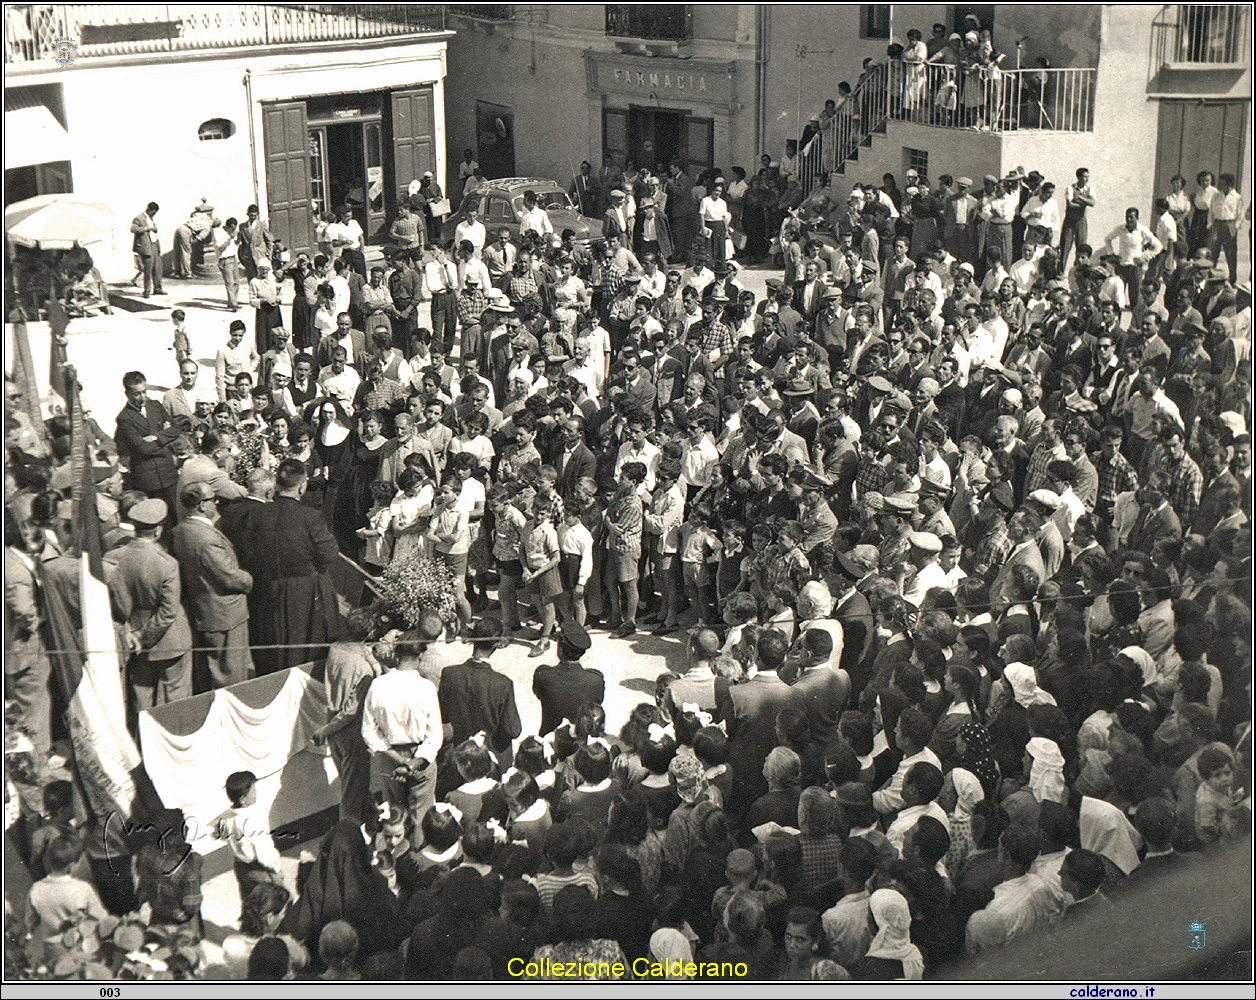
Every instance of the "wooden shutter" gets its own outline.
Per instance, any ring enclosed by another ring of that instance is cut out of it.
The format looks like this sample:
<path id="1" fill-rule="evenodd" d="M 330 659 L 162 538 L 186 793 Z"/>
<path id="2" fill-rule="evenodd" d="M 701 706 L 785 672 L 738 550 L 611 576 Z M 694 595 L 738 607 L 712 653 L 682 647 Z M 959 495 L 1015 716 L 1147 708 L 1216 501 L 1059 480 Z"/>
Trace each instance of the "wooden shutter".
<path id="1" fill-rule="evenodd" d="M 263 111 L 264 141 L 269 229 L 276 239 L 282 241 L 293 253 L 313 249 L 309 178 L 309 140 L 304 102 L 265 105 Z"/>
<path id="2" fill-rule="evenodd" d="M 613 109 L 604 109 L 603 126 L 603 154 L 611 154 L 614 164 L 622 170 L 628 155 L 628 111 Z"/>
<path id="3" fill-rule="evenodd" d="M 1245 132 L 1247 105 L 1244 101 L 1208 102 L 1165 100 L 1160 102 L 1157 154 L 1156 193 L 1163 194 L 1169 190 L 1169 179 L 1178 172 L 1187 179 L 1187 189 L 1192 191 L 1196 175 L 1206 169 L 1216 175 L 1223 172 L 1233 173 L 1240 187 L 1243 180 L 1243 151 L 1241 139 Z"/>
<path id="4" fill-rule="evenodd" d="M 408 90 L 392 92 L 391 97 L 395 181 L 397 189 L 404 192 L 412 180 L 421 179 L 424 171 L 436 171 L 433 95 L 432 88 L 428 86 Z"/>
<path id="5" fill-rule="evenodd" d="M 713 119 L 689 117 L 685 119 L 685 130 L 687 173 L 691 179 L 696 181 L 699 174 L 713 166 Z"/>

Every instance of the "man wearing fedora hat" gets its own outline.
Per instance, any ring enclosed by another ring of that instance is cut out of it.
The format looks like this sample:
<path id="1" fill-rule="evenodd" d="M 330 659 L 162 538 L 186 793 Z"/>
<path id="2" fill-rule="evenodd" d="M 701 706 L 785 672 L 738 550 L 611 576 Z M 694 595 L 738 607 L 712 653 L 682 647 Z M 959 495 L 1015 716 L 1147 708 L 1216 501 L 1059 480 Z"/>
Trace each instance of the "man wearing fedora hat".
<path id="1" fill-rule="evenodd" d="M 135 527 L 135 538 L 113 556 L 118 570 L 109 583 L 115 605 L 126 619 L 131 655 L 126 667 L 131 699 L 128 708 L 128 726 L 134 731 L 138 711 L 192 696 L 192 633 L 181 600 L 182 594 L 179 562 L 158 544 L 167 518 L 167 505 L 160 499 L 148 499 L 132 506 L 127 517 Z"/>

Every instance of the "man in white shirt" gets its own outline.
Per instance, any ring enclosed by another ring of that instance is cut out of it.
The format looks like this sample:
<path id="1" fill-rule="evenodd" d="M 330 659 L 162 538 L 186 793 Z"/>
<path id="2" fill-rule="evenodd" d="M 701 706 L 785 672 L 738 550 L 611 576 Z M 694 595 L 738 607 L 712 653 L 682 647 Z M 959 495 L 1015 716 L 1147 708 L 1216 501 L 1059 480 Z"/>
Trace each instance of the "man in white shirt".
<path id="1" fill-rule="evenodd" d="M 652 491 L 655 483 L 655 477 L 661 457 L 661 451 L 647 439 L 648 419 L 639 412 L 633 412 L 629 417 L 627 428 L 629 436 L 620 446 L 615 467 L 615 479 L 620 479 L 624 465 L 633 462 L 640 462 L 646 467 L 646 476 L 641 488 L 647 492 Z"/>
<path id="2" fill-rule="evenodd" d="M 1045 246 L 1054 245 L 1056 231 L 1060 230 L 1061 222 L 1059 208 L 1054 199 L 1055 185 L 1049 182 L 1044 182 L 1039 189 L 1027 202 L 1020 215 L 1027 222 L 1026 242 L 1032 241 Z"/>
<path id="3" fill-rule="evenodd" d="M 356 369 L 347 364 L 347 352 L 344 346 L 337 344 L 332 351 L 332 365 L 319 373 L 317 381 L 326 396 L 338 398 L 346 407 L 351 405 L 357 389 L 361 382 L 361 377 Z"/>
<path id="4" fill-rule="evenodd" d="M 436 687 L 417 672 L 422 649 L 401 640 L 395 647 L 398 666 L 372 681 L 364 699 L 362 726 L 363 741 L 372 753 L 371 792 L 384 794 L 395 808 L 422 816 L 433 803 L 436 783 L 436 756 L 443 743 L 443 725 Z"/>
<path id="5" fill-rule="evenodd" d="M 1016 284 L 1018 294 L 1023 297 L 1028 296 L 1039 276 L 1039 271 L 1037 261 L 1040 256 L 1039 250 L 1027 231 L 1022 250 L 1022 258 L 1011 265 L 1008 274 Z"/>
<path id="6" fill-rule="evenodd" d="M 1011 224 L 1019 208 L 1019 193 L 1020 177 L 1014 175 L 1001 183 L 992 175 L 986 175 L 985 180 L 986 189 L 980 199 L 979 215 L 984 235 L 982 254 L 991 246 L 1000 247 L 1001 260 L 1005 265 L 1012 260 Z"/>
<path id="7" fill-rule="evenodd" d="M 1117 269 L 1118 276 L 1124 281 L 1127 291 L 1127 299 L 1132 307 L 1137 306 L 1142 272 L 1150 261 L 1163 250 L 1163 246 L 1154 234 L 1139 222 L 1139 209 L 1131 206 L 1125 212 L 1125 224 L 1109 233 L 1104 242 L 1120 259 Z"/>
<path id="8" fill-rule="evenodd" d="M 475 258 L 480 259 L 487 240 L 487 230 L 483 223 L 479 220 L 478 205 L 473 204 L 467 207 L 465 219 L 456 226 L 454 241 L 455 247 L 460 247 L 463 241 L 468 241 L 473 245 Z"/>
<path id="9" fill-rule="evenodd" d="M 491 287 L 491 278 L 487 267 L 479 257 L 475 247 L 468 239 L 455 243 L 457 260 L 458 288 L 460 292 L 465 290 L 469 276 L 477 281 L 479 287 L 483 292 Z"/>
<path id="10" fill-rule="evenodd" d="M 903 796 L 903 786 L 907 774 L 915 764 L 923 762 L 928 763 L 941 770 L 940 759 L 926 746 L 932 735 L 933 725 L 926 714 L 917 710 L 907 709 L 901 715 L 895 731 L 896 742 L 904 757 L 895 773 L 884 787 L 873 794 L 873 804 L 877 811 L 883 815 L 896 813 L 907 805 Z"/>
<path id="11" fill-rule="evenodd" d="M 496 242 L 484 249 L 482 256 L 491 277 L 491 282 L 495 284 L 499 280 L 513 271 L 517 252 L 511 241 L 511 233 L 508 227 L 502 227 L 498 230 Z"/>
<path id="12" fill-rule="evenodd" d="M 1221 253 L 1225 252 L 1231 285 L 1237 282 L 1237 227 L 1241 204 L 1240 196 L 1235 187 L 1234 174 L 1224 173 L 1218 176 L 1218 188 L 1211 196 L 1209 210 L 1209 224 L 1210 246 L 1214 261 L 1219 262 Z"/>
<path id="13" fill-rule="evenodd" d="M 984 318 L 979 326 L 968 336 L 968 346 L 971 366 L 985 364 L 996 367 L 1001 364 L 1009 333 L 1008 325 L 999 312 L 997 301 L 992 297 L 988 297 L 983 300 L 981 308 L 984 313 Z"/>
<path id="14" fill-rule="evenodd" d="M 908 582 L 905 566 L 900 565 L 899 570 L 900 591 L 904 599 L 916 607 L 920 607 L 929 589 L 937 587 L 946 588 L 947 584 L 946 574 L 939 565 L 939 558 L 942 548 L 942 543 L 939 537 L 928 532 L 914 531 L 909 536 L 910 548 L 909 559 L 916 568 L 914 576 Z"/>
<path id="15" fill-rule="evenodd" d="M 644 271 L 638 291 L 639 295 L 647 295 L 651 300 L 656 301 L 663 295 L 666 287 L 667 275 L 658 267 L 658 256 L 653 253 L 646 253 L 643 257 L 643 267 Z"/>
<path id="16" fill-rule="evenodd" d="M 236 218 L 228 218 L 222 228 L 216 227 L 211 231 L 211 239 L 216 251 L 218 264 L 225 285 L 229 311 L 236 312 L 239 308 L 237 297 L 240 271 L 239 250 L 237 239 L 238 224 Z"/>
<path id="17" fill-rule="evenodd" d="M 521 238 L 529 232 L 536 232 L 543 238 L 554 233 L 552 224 L 544 210 L 538 207 L 536 192 L 529 190 L 523 195 L 523 209 L 519 216 Z"/>

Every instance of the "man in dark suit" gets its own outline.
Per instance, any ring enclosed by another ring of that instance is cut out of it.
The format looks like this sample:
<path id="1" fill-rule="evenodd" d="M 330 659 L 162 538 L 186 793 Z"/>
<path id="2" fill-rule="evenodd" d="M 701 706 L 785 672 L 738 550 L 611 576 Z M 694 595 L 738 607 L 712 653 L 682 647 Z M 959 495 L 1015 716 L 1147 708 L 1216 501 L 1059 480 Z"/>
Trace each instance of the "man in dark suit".
<path id="1" fill-rule="evenodd" d="M 600 671 L 582 666 L 580 659 L 591 646 L 591 640 L 583 627 L 571 619 L 562 626 L 558 642 L 559 663 L 555 666 L 541 666 L 535 669 L 533 680 L 533 692 L 540 701 L 542 714 L 539 734 L 543 736 L 553 732 L 564 718 L 574 722 L 580 706 L 586 703 L 602 704 L 606 683 Z"/>
<path id="2" fill-rule="evenodd" d="M 155 216 L 159 210 L 159 205 L 155 202 L 149 202 L 145 210 L 132 219 L 130 230 L 133 235 L 133 251 L 139 258 L 144 278 L 144 286 L 143 297 L 147 299 L 154 292 L 159 295 L 165 294 L 162 284 L 163 268 Z"/>
<path id="3" fill-rule="evenodd" d="M 560 426 L 560 447 L 556 448 L 550 462 L 558 472 L 557 491 L 564 502 L 569 502 L 580 479 L 595 477 L 597 464 L 596 457 L 584 443 L 582 422 L 580 418 L 573 416 L 564 420 Z"/>
<path id="4" fill-rule="evenodd" d="M 795 285 L 793 304 L 793 308 L 802 316 L 808 330 L 812 328 L 816 315 L 820 312 L 824 293 L 828 287 L 820 279 L 820 262 L 813 260 L 807 260 L 803 279 Z"/>
<path id="5" fill-rule="evenodd" d="M 254 583 L 252 575 L 240 568 L 231 541 L 216 527 L 218 498 L 207 483 L 194 483 L 179 497 L 186 517 L 172 531 L 173 549 L 181 570 L 192 625 L 196 631 L 196 645 L 205 649 L 197 654 L 195 683 L 200 692 L 225 687 L 248 679 L 255 674 L 249 644 L 249 610 L 247 596 Z"/>
<path id="6" fill-rule="evenodd" d="M 247 497 L 224 506 L 217 526 L 233 545 L 240 567 L 252 575 L 256 581 L 265 576 L 267 569 L 262 551 L 256 540 L 256 523 L 266 505 L 274 498 L 275 476 L 270 470 L 259 468 L 251 471 L 247 479 Z M 256 584 L 248 596 L 249 613 L 249 631 L 251 645 L 264 647 L 273 644 L 273 616 L 267 599 L 267 588 Z M 254 655 L 255 666 L 265 667 L 274 654 L 272 650 L 260 649 Z"/>
<path id="7" fill-rule="evenodd" d="M 337 316 L 337 331 L 323 336 L 316 347 L 315 360 L 319 370 L 331 367 L 333 359 L 333 349 L 338 345 L 350 347 L 351 365 L 362 375 L 365 370 L 366 350 L 365 335 L 362 331 L 353 329 L 349 313 L 343 312 Z"/>
<path id="8" fill-rule="evenodd" d="M 132 371 L 124 375 L 123 382 L 127 403 L 116 419 L 115 437 L 120 456 L 129 469 L 127 486 L 164 501 L 167 506 L 167 517 L 172 519 L 174 514 L 175 490 L 178 474 L 170 446 L 180 435 L 180 430 L 174 426 L 163 406 L 155 400 L 147 398 L 147 379 L 142 372 Z"/>
<path id="9" fill-rule="evenodd" d="M 329 572 L 340 556 L 339 549 L 321 511 L 301 503 L 307 487 L 307 472 L 303 462 L 286 458 L 276 470 L 276 498 L 254 515 L 253 526 L 259 565 L 266 567 L 257 585 L 265 588 L 261 596 L 262 604 L 269 607 L 269 618 L 275 625 L 271 644 L 279 646 L 272 657 L 263 657 L 262 673 L 298 665 L 323 657 L 327 644 L 338 639 L 340 624 L 337 595 Z"/>
<path id="10" fill-rule="evenodd" d="M 853 678 L 857 675 L 859 666 L 867 656 L 875 631 L 875 622 L 867 598 L 855 587 L 856 583 L 866 575 L 865 569 L 849 553 L 838 553 L 833 560 L 833 572 L 827 578 L 832 593 L 836 595 L 836 601 L 832 616 L 842 623 L 844 642 L 840 665 L 841 669 Z M 870 555 L 877 550 L 865 547 Z"/>
<path id="11" fill-rule="evenodd" d="M 117 571 L 109 582 L 115 606 L 127 620 L 132 655 L 126 667 L 132 700 L 127 717 L 133 728 L 138 711 L 192 696 L 192 634 L 181 600 L 180 564 L 158 544 L 168 514 L 164 501 L 152 499 L 135 504 L 128 515 L 136 530 L 136 538 L 115 553 Z"/>
<path id="12" fill-rule="evenodd" d="M 766 630 L 760 634 L 756 649 L 757 675 L 747 682 L 731 687 L 723 677 L 716 681 L 717 711 L 728 727 L 728 763 L 737 777 L 727 811 L 740 822 L 753 802 L 769 790 L 762 772 L 767 756 L 776 745 L 776 717 L 781 710 L 795 705 L 793 690 L 778 676 L 788 650 L 788 642 L 779 630 Z"/>
<path id="13" fill-rule="evenodd" d="M 1140 510 L 1128 540 L 1128 547 L 1137 552 L 1152 553 L 1156 542 L 1162 540 L 1176 540 L 1182 537 L 1181 521 L 1166 497 L 1167 485 L 1163 471 L 1154 470 L 1136 492 L 1136 498 L 1140 503 Z"/>
<path id="14" fill-rule="evenodd" d="M 472 630 L 470 638 L 473 648 L 472 658 L 463 664 L 451 664 L 442 670 L 439 682 L 438 695 L 443 723 L 453 731 L 446 741 L 446 746 L 454 747 L 480 732 L 485 734 L 487 748 L 506 759 L 510 759 L 512 741 L 521 734 L 521 723 L 516 706 L 513 683 L 508 677 L 493 670 L 489 661 L 492 654 L 500 647 L 503 629 L 499 620 L 486 618 L 478 620 Z"/>
<path id="15" fill-rule="evenodd" d="M 806 713 L 812 735 L 825 747 L 837 741 L 840 716 L 848 701 L 850 689 L 850 675 L 830 662 L 833 650 L 833 637 L 825 628 L 815 627 L 802 632 L 795 647 L 795 654 L 801 658 L 801 672 L 791 687 L 797 707 Z"/>
<path id="16" fill-rule="evenodd" d="M 1191 525 L 1191 532 L 1207 538 L 1213 531 L 1219 522 L 1229 514 L 1230 498 L 1234 493 L 1242 493 L 1237 479 L 1229 470 L 1228 448 L 1218 444 L 1208 447 L 1201 466 L 1206 481 L 1195 516 Z"/>

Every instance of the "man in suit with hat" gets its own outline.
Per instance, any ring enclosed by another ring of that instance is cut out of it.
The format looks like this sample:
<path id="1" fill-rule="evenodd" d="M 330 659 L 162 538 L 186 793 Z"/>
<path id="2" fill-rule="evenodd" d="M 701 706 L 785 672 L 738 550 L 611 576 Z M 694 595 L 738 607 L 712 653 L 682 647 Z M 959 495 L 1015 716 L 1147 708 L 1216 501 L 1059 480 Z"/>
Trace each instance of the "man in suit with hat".
<path id="1" fill-rule="evenodd" d="M 603 216 L 602 235 L 609 244 L 627 247 L 630 235 L 625 209 L 626 196 L 622 190 L 616 188 L 609 191 L 608 206 Z"/>
<path id="2" fill-rule="evenodd" d="M 542 716 L 538 732 L 542 736 L 552 733 L 564 719 L 574 721 L 580 706 L 586 703 L 601 704 L 605 693 L 605 679 L 600 671 L 586 667 L 579 661 L 592 645 L 586 629 L 572 619 L 565 622 L 560 629 L 557 652 L 559 659 L 557 665 L 536 667 L 533 677 L 532 691 L 540 701 Z"/>
<path id="3" fill-rule="evenodd" d="M 879 564 L 879 554 L 875 546 L 859 545 L 847 553 L 840 552 L 835 555 L 830 572 L 825 578 L 836 601 L 831 615 L 842 624 L 844 641 L 840 665 L 852 678 L 852 690 L 858 694 L 867 678 L 866 674 L 860 675 L 860 665 L 866 658 L 875 633 L 875 622 L 870 605 L 865 595 L 857 588 L 857 584 L 875 570 Z M 861 682 L 856 686 L 853 682 L 858 675 Z"/>
<path id="4" fill-rule="evenodd" d="M 162 499 L 147 499 L 131 507 L 128 518 L 135 527 L 135 539 L 115 552 L 117 571 L 109 581 L 115 607 L 126 617 L 131 655 L 126 667 L 132 701 L 127 714 L 133 731 L 138 711 L 192 696 L 192 634 L 183 605 L 179 562 L 159 545 L 168 512 Z"/>
<path id="5" fill-rule="evenodd" d="M 240 568 L 231 542 L 217 527 L 217 497 L 212 486 L 204 482 L 194 482 L 179 496 L 185 517 L 172 531 L 173 550 L 179 564 L 186 589 L 191 622 L 196 631 L 196 644 L 204 649 L 198 656 L 196 686 L 202 691 L 220 688 L 248 679 L 254 672 L 249 643 L 249 611 L 247 596 L 254 584 L 251 574 Z"/>

